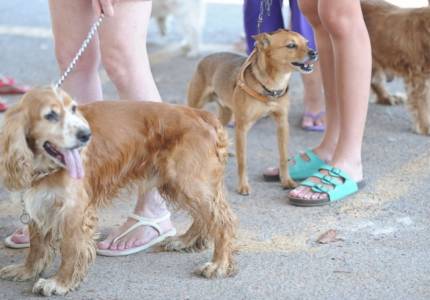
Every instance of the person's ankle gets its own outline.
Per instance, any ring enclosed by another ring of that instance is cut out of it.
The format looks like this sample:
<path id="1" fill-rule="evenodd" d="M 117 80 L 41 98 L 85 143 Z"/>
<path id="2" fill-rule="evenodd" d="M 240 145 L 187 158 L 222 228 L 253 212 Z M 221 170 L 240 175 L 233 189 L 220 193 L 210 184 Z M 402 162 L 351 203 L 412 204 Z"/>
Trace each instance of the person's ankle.
<path id="1" fill-rule="evenodd" d="M 328 148 L 330 147 L 325 147 L 322 145 L 321 145 L 314 148 L 313 151 L 320 159 L 328 163 L 330 163 L 332 160 L 334 153 L 334 149 Z"/>
<path id="2" fill-rule="evenodd" d="M 359 182 L 363 180 L 363 171 L 361 159 L 358 159 L 354 160 L 337 160 L 332 162 L 332 165 L 337 168 L 340 169 L 350 176 L 353 181 Z"/>

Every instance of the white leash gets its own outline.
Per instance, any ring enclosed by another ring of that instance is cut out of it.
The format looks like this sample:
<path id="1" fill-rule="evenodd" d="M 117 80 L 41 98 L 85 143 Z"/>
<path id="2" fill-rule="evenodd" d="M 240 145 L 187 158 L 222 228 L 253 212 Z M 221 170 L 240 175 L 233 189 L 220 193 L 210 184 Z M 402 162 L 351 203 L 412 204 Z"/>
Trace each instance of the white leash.
<path id="1" fill-rule="evenodd" d="M 66 70 L 55 85 L 56 88 L 60 87 L 69 74 L 74 68 L 76 64 L 93 38 L 97 31 L 99 26 L 100 26 L 104 17 L 104 14 L 101 14 L 97 21 L 93 24 L 86 38 L 83 42 L 80 48 L 70 64 Z"/>

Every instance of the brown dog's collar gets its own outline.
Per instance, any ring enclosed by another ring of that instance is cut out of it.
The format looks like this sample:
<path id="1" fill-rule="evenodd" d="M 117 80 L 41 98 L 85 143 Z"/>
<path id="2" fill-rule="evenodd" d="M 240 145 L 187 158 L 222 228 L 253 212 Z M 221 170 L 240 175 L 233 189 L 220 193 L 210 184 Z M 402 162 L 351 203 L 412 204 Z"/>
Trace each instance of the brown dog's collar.
<path id="1" fill-rule="evenodd" d="M 261 85 L 264 90 L 265 94 L 261 94 L 261 93 L 248 86 L 245 81 L 244 76 L 246 70 L 252 63 L 252 58 L 256 52 L 255 48 L 252 53 L 248 57 L 242 66 L 237 79 L 237 85 L 245 92 L 249 95 L 262 102 L 265 103 L 272 101 L 274 97 L 275 98 L 281 97 L 287 93 L 288 89 L 288 84 L 285 89 L 272 91 L 265 87 L 262 83 L 257 80 L 257 82 Z"/>

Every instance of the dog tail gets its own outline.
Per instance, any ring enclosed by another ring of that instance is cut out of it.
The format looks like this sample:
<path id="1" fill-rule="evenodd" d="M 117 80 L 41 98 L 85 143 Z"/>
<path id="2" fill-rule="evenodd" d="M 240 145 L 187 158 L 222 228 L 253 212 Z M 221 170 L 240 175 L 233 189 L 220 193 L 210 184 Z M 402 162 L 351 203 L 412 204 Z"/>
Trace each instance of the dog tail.
<path id="1" fill-rule="evenodd" d="M 208 76 L 207 72 L 205 72 L 206 66 L 210 61 L 207 57 L 198 63 L 196 70 L 191 79 L 188 85 L 187 90 L 187 96 L 188 106 L 195 108 L 202 108 L 206 103 L 211 102 L 212 97 L 210 96 L 213 92 L 210 87 L 210 83 L 208 80 L 212 75 Z"/>
<path id="2" fill-rule="evenodd" d="M 228 135 L 226 131 L 218 119 L 212 113 L 201 110 L 197 110 L 200 116 L 209 126 L 213 128 L 215 132 L 216 148 L 216 153 L 219 160 L 224 167 L 226 163 L 228 156 L 228 150 L 229 142 Z"/>

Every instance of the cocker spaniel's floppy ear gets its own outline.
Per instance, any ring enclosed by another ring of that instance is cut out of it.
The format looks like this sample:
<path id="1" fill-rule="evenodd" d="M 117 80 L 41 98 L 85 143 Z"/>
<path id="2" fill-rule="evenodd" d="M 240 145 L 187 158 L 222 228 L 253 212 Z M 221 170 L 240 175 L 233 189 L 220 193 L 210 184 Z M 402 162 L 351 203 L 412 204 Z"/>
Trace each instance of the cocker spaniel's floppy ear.
<path id="1" fill-rule="evenodd" d="M 33 153 L 30 149 L 27 143 L 26 136 L 29 126 L 29 119 L 27 114 L 21 104 L 18 105 L 8 110 L 5 116 L 3 128 L 0 134 L 0 166 L 5 187 L 10 190 L 21 190 L 30 186 L 31 185 Z"/>

